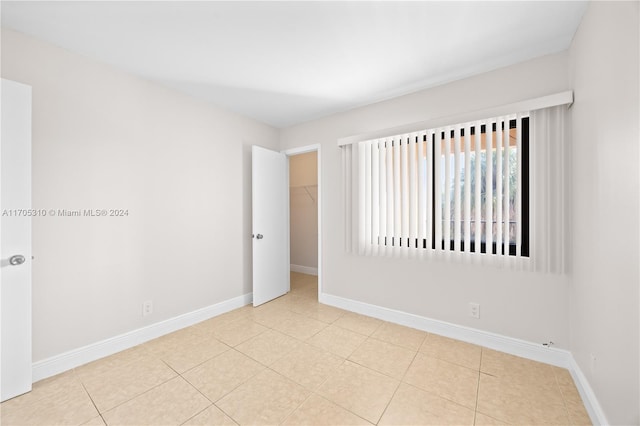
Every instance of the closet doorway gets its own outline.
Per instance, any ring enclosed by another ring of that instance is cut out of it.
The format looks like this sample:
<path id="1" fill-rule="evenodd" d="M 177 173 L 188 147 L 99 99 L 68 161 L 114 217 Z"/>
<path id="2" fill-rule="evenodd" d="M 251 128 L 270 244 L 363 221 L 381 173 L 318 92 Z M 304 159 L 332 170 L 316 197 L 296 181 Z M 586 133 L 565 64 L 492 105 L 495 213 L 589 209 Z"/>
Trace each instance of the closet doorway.
<path id="1" fill-rule="evenodd" d="M 286 152 L 289 158 L 289 172 L 290 210 L 289 214 L 290 232 L 290 259 L 291 281 L 291 293 L 301 296 L 308 297 L 318 300 L 319 294 L 319 261 L 320 257 L 319 230 L 320 215 L 319 204 L 319 148 L 312 148 L 311 150 L 295 153 Z"/>

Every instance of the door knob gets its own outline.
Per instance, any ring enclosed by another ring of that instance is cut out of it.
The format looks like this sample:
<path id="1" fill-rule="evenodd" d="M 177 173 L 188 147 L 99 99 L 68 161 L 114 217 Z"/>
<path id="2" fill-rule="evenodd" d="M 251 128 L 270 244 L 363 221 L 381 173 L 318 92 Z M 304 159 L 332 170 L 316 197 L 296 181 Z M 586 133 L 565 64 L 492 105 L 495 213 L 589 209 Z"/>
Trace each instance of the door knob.
<path id="1" fill-rule="evenodd" d="M 257 234 L 256 237 L 258 239 L 262 239 L 264 238 L 262 234 Z"/>
<path id="2" fill-rule="evenodd" d="M 20 265 L 25 262 L 25 257 L 22 255 L 13 255 L 9 260 L 9 262 L 10 264 L 15 266 Z"/>

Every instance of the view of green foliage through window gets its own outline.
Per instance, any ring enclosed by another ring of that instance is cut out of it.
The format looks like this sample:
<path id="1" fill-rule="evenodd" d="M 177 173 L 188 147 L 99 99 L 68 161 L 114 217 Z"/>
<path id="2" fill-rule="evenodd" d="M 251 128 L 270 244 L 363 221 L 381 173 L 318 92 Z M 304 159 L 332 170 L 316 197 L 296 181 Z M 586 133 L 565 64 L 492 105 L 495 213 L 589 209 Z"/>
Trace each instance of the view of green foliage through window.
<path id="1" fill-rule="evenodd" d="M 382 246 L 417 248 L 452 251 L 529 256 L 529 167 L 528 163 L 529 123 L 527 116 L 517 115 L 518 119 L 499 118 L 424 131 L 420 134 L 400 135 L 380 140 L 363 141 L 358 147 L 360 205 L 362 217 L 361 238 L 367 244 Z"/>
<path id="2" fill-rule="evenodd" d="M 480 184 L 481 239 L 485 241 L 487 219 L 486 214 L 487 192 L 487 150 L 484 146 L 480 154 L 480 159 L 476 158 L 476 154 L 473 147 L 470 153 L 470 170 L 465 170 L 465 152 L 460 152 L 460 170 L 461 188 L 460 193 L 464 194 L 466 185 L 470 185 L 471 209 L 470 215 L 471 229 L 471 241 L 475 238 L 475 227 L 476 185 Z M 515 218 L 517 214 L 516 198 L 517 182 L 517 164 L 518 160 L 517 149 L 515 145 L 515 130 L 508 150 L 504 149 L 503 155 L 509 155 L 509 161 L 502 160 L 503 172 L 501 178 L 509 180 L 509 243 L 516 244 L 516 223 Z M 497 230 L 497 215 L 498 208 L 503 209 L 503 206 L 497 206 L 497 159 L 494 135 L 494 142 L 491 154 L 492 164 L 492 176 L 491 180 L 492 192 L 493 217 L 491 219 L 493 234 L 491 240 L 495 241 Z M 451 221 L 451 229 L 454 229 L 455 200 L 452 195 L 449 206 Z M 454 194 L 455 188 L 455 173 L 450 173 L 449 186 L 450 194 Z M 441 180 L 445 182 L 444 167 L 445 169 L 446 154 L 441 154 Z M 449 154 L 450 170 L 455 170 L 455 161 L 453 153 Z M 476 182 L 476 167 L 480 167 L 480 181 Z M 440 193 L 442 204 L 446 209 L 444 190 Z M 462 239 L 464 239 L 464 227 L 461 227 Z M 508 163 L 508 170 L 504 167 Z"/>

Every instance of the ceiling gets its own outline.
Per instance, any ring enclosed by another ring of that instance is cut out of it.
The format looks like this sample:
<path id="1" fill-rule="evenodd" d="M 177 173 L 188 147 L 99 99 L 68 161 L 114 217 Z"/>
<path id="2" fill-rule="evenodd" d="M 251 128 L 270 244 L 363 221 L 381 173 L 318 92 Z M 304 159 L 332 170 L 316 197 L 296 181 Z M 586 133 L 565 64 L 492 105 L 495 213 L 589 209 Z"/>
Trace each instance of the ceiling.
<path id="1" fill-rule="evenodd" d="M 2 0 L 1 5 L 1 25 L 33 36 L 279 128 L 303 122 L 567 49 L 586 9 L 586 1 L 556 2 L 483 2 L 401 2 L 397 1 L 305 2 L 124 1 L 44 2 Z"/>

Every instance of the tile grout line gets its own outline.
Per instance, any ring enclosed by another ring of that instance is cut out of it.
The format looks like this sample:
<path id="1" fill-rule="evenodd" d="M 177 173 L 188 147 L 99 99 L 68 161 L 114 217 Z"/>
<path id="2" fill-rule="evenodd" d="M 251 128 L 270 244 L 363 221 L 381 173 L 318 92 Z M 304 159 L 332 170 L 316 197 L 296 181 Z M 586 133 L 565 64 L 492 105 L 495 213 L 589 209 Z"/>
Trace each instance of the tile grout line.
<path id="1" fill-rule="evenodd" d="M 344 360 L 342 364 L 343 365 L 348 361 L 361 367 L 372 371 L 398 382 L 391 397 L 385 406 L 384 410 L 383 410 L 375 424 L 379 423 L 391 402 L 397 391 L 402 383 L 402 379 L 398 380 L 397 378 L 392 377 L 387 374 L 363 365 L 355 361 L 350 359 L 350 358 L 358 349 L 364 345 L 367 340 L 371 338 L 375 340 L 380 340 L 371 336 L 383 325 L 384 321 L 382 321 L 375 330 L 360 343 Z M 340 326 L 336 324 L 336 326 L 344 330 L 351 331 L 357 334 L 361 334 L 352 330 L 347 329 Z M 348 409 L 346 410 L 357 416 L 363 418 L 352 411 Z M 412 360 L 409 366 L 410 366 L 417 354 L 417 351 L 416 351 Z M 404 372 L 403 377 L 404 378 L 409 367 L 407 367 L 407 370 Z M 323 384 L 329 379 L 327 378 Z M 368 421 L 367 418 L 363 420 Z"/>
<path id="2" fill-rule="evenodd" d="M 337 406 L 341 407 L 341 406 L 332 401 L 328 400 L 314 390 L 306 387 L 275 370 L 270 365 L 265 367 L 286 380 L 309 391 L 309 395 L 286 416 L 280 424 L 282 424 L 288 420 L 300 407 L 314 395 L 315 395 Z M 310 344 L 308 341 L 331 325 L 333 323 L 328 323 L 316 319 L 304 314 L 299 313 L 284 307 L 284 309 L 295 314 L 303 315 L 307 318 L 313 319 L 321 322 L 325 325 L 322 329 L 305 339 L 300 339 L 294 336 L 290 336 L 291 337 L 296 339 L 302 344 L 310 345 L 319 350 L 321 350 L 333 355 L 336 355 L 321 348 L 318 348 Z M 317 386 L 318 389 L 331 377 L 327 377 L 324 381 Z M 343 407 L 342 408 L 348 412 L 360 418 L 363 418 Z M 272 328 L 273 330 L 288 336 L 289 335 L 274 328 Z M 293 351 L 292 351 L 272 363 L 272 365 L 279 360 L 283 358 Z M 344 357 L 341 365 L 343 365 L 346 360 Z"/>
<path id="3" fill-rule="evenodd" d="M 573 421 L 568 408 L 567 401 L 558 380 L 558 375 L 557 375 L 555 370 L 553 370 L 554 378 L 555 383 L 558 388 L 559 391 L 562 398 L 563 404 L 567 417 L 567 418 L 572 425 Z"/>
<path id="4" fill-rule="evenodd" d="M 340 318 L 339 319 L 330 324 L 340 328 L 360 335 L 368 338 L 372 336 L 382 325 L 383 324 L 379 324 L 377 328 L 370 333 L 372 334 L 365 334 L 361 332 L 353 330 L 343 326 L 336 324 Z M 379 320 L 376 318 L 370 317 L 366 317 L 368 318 L 375 319 L 381 322 L 382 323 L 386 322 L 385 321 L 381 320 Z M 367 316 L 363 315 L 361 315 L 365 317 Z"/>
<path id="5" fill-rule="evenodd" d="M 362 346 L 370 336 L 366 336 L 352 330 L 347 329 L 336 324 L 337 320 L 341 318 L 344 314 L 343 314 L 331 323 L 328 323 L 324 328 L 302 342 L 312 346 L 317 349 L 338 357 L 342 359 L 342 363 L 333 371 L 333 373 L 326 378 L 319 384 L 315 390 L 308 389 L 311 393 L 307 399 L 308 400 L 312 395 L 316 395 L 321 398 L 343 409 L 347 412 L 369 423 L 371 423 L 366 419 L 350 409 L 341 405 L 336 402 L 326 398 L 318 392 L 327 381 L 334 375 L 336 370 L 344 365 L 348 361 L 358 365 L 361 365 L 348 359 L 352 354 Z M 346 357 L 336 354 L 323 348 L 318 347 L 308 342 L 308 340 L 312 338 L 332 325 L 334 325 L 340 329 L 353 332 L 366 338 Z M 377 372 L 376 370 L 369 369 L 372 371 Z M 302 404 L 295 409 L 297 410 Z M 287 418 L 291 416 L 292 412 Z M 369 367 L 361 366 L 367 368 Z M 375 331 L 371 334 L 375 333 Z"/>
<path id="6" fill-rule="evenodd" d="M 182 373 L 180 373 L 168 364 L 164 359 L 160 357 L 155 357 L 161 361 L 177 374 L 180 376 L 194 369 L 199 367 L 208 362 L 229 351 L 232 347 L 216 338 L 215 336 L 206 336 L 206 338 L 212 338 L 221 344 L 228 348 L 219 353 L 189 368 Z"/>
<path id="7" fill-rule="evenodd" d="M 370 339 L 383 343 L 388 344 L 397 348 L 408 350 L 408 351 L 419 352 L 419 349 L 414 350 L 414 349 L 391 342 L 384 340 L 381 339 L 372 335 L 367 339 L 366 340 Z"/>
<path id="8" fill-rule="evenodd" d="M 401 379 L 397 378 L 364 365 L 349 358 L 370 339 L 382 342 L 399 348 L 411 350 L 405 347 L 381 340 L 372 336 L 384 325 L 385 321 L 382 321 L 377 327 L 369 336 L 344 327 L 334 323 L 328 325 L 334 325 L 340 329 L 355 333 L 366 338 L 346 357 L 344 358 L 341 366 L 347 362 L 349 362 L 398 382 L 393 394 L 387 403 L 383 411 L 375 424 L 379 423 L 400 386 L 403 382 L 402 381 L 415 357 L 416 357 L 419 350 L 414 350 L 414 355 L 411 362 L 403 374 Z M 340 405 L 333 401 L 327 400 L 341 407 L 352 414 L 368 422 L 368 420 L 355 413 L 349 409 Z M 319 390 L 330 378 L 328 376 L 318 388 Z M 322 395 L 314 391 L 312 392 L 325 399 Z M 326 350 L 322 348 L 318 348 L 322 350 Z M 327 351 L 327 352 L 331 353 L 333 352 Z"/>
<path id="9" fill-rule="evenodd" d="M 212 403 L 212 405 L 219 409 L 224 415 L 231 419 L 234 423 L 238 425 L 240 424 L 239 421 L 238 421 L 228 413 L 221 407 L 216 404 L 217 403 Z M 225 397 L 221 397 L 218 401 L 222 399 Z M 237 389 L 236 387 L 234 390 Z"/>
<path id="10" fill-rule="evenodd" d="M 105 413 L 109 411 L 113 410 L 127 403 L 128 403 L 141 396 L 148 393 L 153 390 L 169 382 L 170 381 L 182 376 L 174 369 L 170 366 L 162 359 L 154 356 L 154 357 L 161 362 L 176 374 L 176 375 L 151 387 L 143 392 L 140 393 L 105 411 Z"/>
<path id="11" fill-rule="evenodd" d="M 342 405 L 324 396 L 317 391 L 331 378 L 335 375 L 333 374 L 328 377 L 319 385 L 315 391 L 311 391 L 312 393 L 329 402 L 362 419 L 368 423 L 372 423 L 370 421 L 358 414 L 354 412 L 349 408 L 345 407 Z M 343 366 L 347 361 L 352 362 L 345 358 L 343 358 L 343 361 L 334 371 Z M 378 424 L 380 419 L 377 420 L 379 421 L 373 424 Z M 383 416 L 381 414 L 380 418 Z M 367 368 L 369 367 L 364 367 Z M 371 370 L 374 371 L 376 370 Z"/>
<path id="12" fill-rule="evenodd" d="M 256 373 L 250 376 L 227 392 L 215 401 L 213 401 L 205 395 L 195 386 L 185 378 L 181 374 L 180 376 L 191 386 L 204 396 L 207 400 L 211 402 L 211 405 L 202 410 L 198 413 L 185 421 L 183 424 L 212 406 L 214 406 L 231 419 L 234 423 L 239 424 L 239 422 L 232 416 L 228 413 L 221 407 L 216 404 L 216 403 L 235 391 L 241 386 L 264 371 L 269 368 L 263 364 L 258 361 L 254 360 L 235 348 L 236 347 L 229 347 L 231 348 L 223 353 L 226 353 L 232 350 L 243 356 L 245 356 L 253 361 L 257 362 L 259 364 L 263 367 L 266 367 Z M 217 356 L 215 357 L 210 359 L 215 359 Z"/>
<path id="13" fill-rule="evenodd" d="M 464 408 L 471 410 L 468 406 L 464 405 L 457 401 L 445 396 L 439 395 L 432 390 L 428 390 L 404 381 L 404 379 L 410 367 L 409 367 L 403 376 L 402 380 L 401 382 L 407 385 L 445 400 Z M 475 372 L 476 370 L 447 360 L 429 355 L 422 352 L 418 349 L 414 358 L 415 359 L 419 354 L 425 357 L 443 362 L 458 367 L 473 371 Z M 423 345 L 426 340 L 431 333 L 427 333 Z M 479 366 L 477 371 L 479 376 L 481 367 Z M 481 351 L 481 360 L 482 358 L 482 351 L 483 347 L 480 345 Z M 477 404 L 477 393 L 476 395 L 476 406 Z M 475 409 L 474 411 L 474 422 L 475 420 Z M 423 346 L 421 344 L 420 348 Z"/>
<path id="14" fill-rule="evenodd" d="M 180 423 L 180 425 L 183 425 L 189 421 L 193 419 L 202 413 L 209 408 L 215 404 L 212 403 L 206 407 L 198 412 L 192 416 L 186 419 L 184 422 Z M 197 390 L 198 389 L 194 387 L 194 389 L 195 389 Z M 190 385 L 192 386 L 191 383 Z M 206 396 L 205 397 L 206 399 Z"/>
<path id="15" fill-rule="evenodd" d="M 284 424 L 287 420 L 289 418 L 315 393 L 312 391 L 310 391 L 309 395 L 298 405 L 289 413 L 287 414 L 281 422 L 279 422 L 280 425 Z M 295 384 L 304 388 L 304 386 L 299 385 L 299 384 L 292 381 Z M 291 380 L 286 377 L 283 376 L 286 380 Z M 278 373 L 274 371 L 275 373 L 280 374 Z"/>
<path id="16" fill-rule="evenodd" d="M 220 410 L 231 419 L 235 422 L 233 418 L 226 413 L 219 407 L 209 398 L 186 378 L 182 374 L 178 373 L 180 377 L 207 400 L 211 403 L 209 405 L 198 412 L 181 423 L 182 426 L 189 421 L 196 417 L 208 409 L 212 406 L 214 406 Z M 222 355 L 222 353 L 210 359 L 210 360 L 215 358 L 220 355 Z M 185 373 L 191 370 L 192 369 L 185 371 Z M 222 352 L 226 353 L 227 351 Z M 205 364 L 203 363 L 198 365 Z"/>
<path id="17" fill-rule="evenodd" d="M 478 409 L 479 391 L 480 385 L 480 378 L 481 378 L 480 374 L 482 367 L 482 360 L 484 353 L 484 349 L 481 345 L 480 362 L 478 369 L 478 382 L 476 390 L 476 398 L 474 412 L 474 425 L 475 425 L 477 417 Z"/>
<path id="18" fill-rule="evenodd" d="M 154 355 L 150 355 L 155 359 L 159 361 L 176 373 L 176 375 L 158 384 L 153 386 L 146 390 L 129 398 L 114 406 L 104 411 L 106 413 L 119 407 L 139 397 L 160 386 L 175 378 L 181 376 L 163 360 L 159 358 Z M 78 376 L 78 381 L 80 382 L 94 404 L 95 405 L 94 401 L 89 392 L 80 378 Z M 106 422 L 103 416 L 103 412 L 98 409 L 97 404 L 96 408 L 106 425 Z M 132 364 L 133 360 L 125 365 Z"/>
<path id="19" fill-rule="evenodd" d="M 347 412 L 363 420 L 368 423 L 372 423 L 370 421 L 358 414 L 345 407 L 344 407 L 336 402 L 333 401 L 314 391 L 312 391 L 312 395 L 315 395 L 343 409 Z"/>
<path id="20" fill-rule="evenodd" d="M 246 340 L 234 346 L 227 345 L 231 349 L 244 356 L 245 356 L 261 365 L 263 369 L 249 377 L 224 395 L 220 397 L 217 401 L 219 401 L 225 397 L 233 392 L 241 386 L 246 383 L 250 380 L 263 372 L 267 369 L 278 375 L 282 377 L 286 380 L 299 386 L 301 385 L 284 376 L 278 372 L 272 369 L 270 365 L 266 365 L 260 361 L 255 359 L 236 348 L 244 343 L 249 341 L 263 334 L 269 330 L 271 330 L 292 338 L 296 340 L 301 343 L 306 343 L 306 340 L 302 340 L 294 336 L 291 336 L 273 327 L 276 326 L 270 326 L 263 324 L 248 316 L 244 316 L 235 320 L 244 318 L 253 322 L 266 328 L 267 330 L 261 332 L 255 336 L 253 336 Z M 207 400 L 211 401 L 214 406 L 220 410 L 233 421 L 237 423 L 235 418 L 233 418 L 230 414 L 226 412 L 213 401 L 212 401 L 203 394 Z M 293 409 L 287 416 L 283 421 L 296 411 L 314 392 L 310 390 L 309 396 L 300 404 Z M 280 308 L 299 315 L 303 315 L 284 307 Z M 188 383 L 202 394 L 198 389 L 185 378 L 183 377 Z M 277 325 L 285 321 L 286 319 L 281 321 L 276 324 Z M 327 324 L 323 322 L 326 329 Z M 225 345 L 227 343 L 221 342 Z M 287 354 L 291 352 L 290 350 Z M 283 357 L 287 355 L 285 354 Z M 214 357 L 210 359 L 214 359 Z M 281 359 L 282 357 L 278 358 Z"/>
<path id="21" fill-rule="evenodd" d="M 419 351 L 419 350 L 420 349 L 416 350 L 412 359 L 402 376 L 399 380 L 395 390 L 394 390 L 393 394 L 386 405 L 377 422 L 375 423 L 378 424 L 380 422 L 389 407 L 401 385 L 404 383 L 404 379 L 409 370 L 411 366 L 415 360 Z M 421 346 L 426 338 L 426 335 L 425 337 L 421 343 L 420 347 Z"/>
<path id="22" fill-rule="evenodd" d="M 86 388 L 84 384 L 78 377 L 77 379 L 78 381 L 83 388 L 85 392 L 89 398 L 94 407 L 98 413 L 99 416 L 105 425 L 108 425 L 102 414 L 95 403 L 89 392 Z"/>
<path id="23" fill-rule="evenodd" d="M 241 386 L 258 375 L 270 367 L 265 366 L 259 362 L 254 360 L 235 348 L 230 348 L 239 354 L 246 357 L 255 362 L 259 364 L 264 368 L 254 374 L 251 375 L 227 392 L 215 401 L 212 401 L 212 404 L 215 405 L 224 412 L 221 407 L 217 406 L 216 402 L 221 400 L 236 390 Z M 225 412 L 231 419 L 232 417 Z M 207 399 L 211 401 L 208 397 Z"/>

